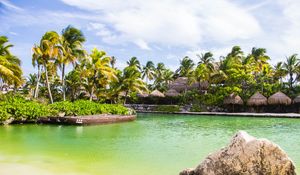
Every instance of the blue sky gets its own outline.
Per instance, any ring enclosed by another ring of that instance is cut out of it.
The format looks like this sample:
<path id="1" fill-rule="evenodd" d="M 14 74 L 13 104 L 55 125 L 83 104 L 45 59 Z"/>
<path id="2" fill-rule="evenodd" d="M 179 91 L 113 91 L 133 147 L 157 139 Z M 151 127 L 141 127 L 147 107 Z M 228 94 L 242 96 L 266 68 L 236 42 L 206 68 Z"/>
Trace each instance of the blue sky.
<path id="1" fill-rule="evenodd" d="M 149 1 L 141 0 L 55 0 L 48 1 L 42 0 L 0 0 L 0 35 L 6 35 L 14 45 L 13 53 L 21 58 L 25 74 L 36 72 L 31 65 L 31 49 L 34 43 L 38 43 L 41 37 L 46 31 L 53 30 L 59 32 L 68 25 L 72 25 L 82 30 L 87 39 L 85 47 L 88 51 L 94 47 L 107 51 L 108 55 L 115 56 L 118 60 L 117 66 L 122 68 L 130 57 L 137 56 L 143 64 L 148 60 L 152 60 L 156 63 L 163 62 L 173 70 L 177 67 L 180 59 L 187 55 L 197 61 L 196 54 L 212 51 L 217 59 L 222 55 L 226 55 L 234 45 L 240 45 L 247 54 L 253 46 L 266 48 L 272 63 L 284 60 L 286 56 L 300 52 L 300 0 L 294 0 L 190 0 L 153 0 Z"/>

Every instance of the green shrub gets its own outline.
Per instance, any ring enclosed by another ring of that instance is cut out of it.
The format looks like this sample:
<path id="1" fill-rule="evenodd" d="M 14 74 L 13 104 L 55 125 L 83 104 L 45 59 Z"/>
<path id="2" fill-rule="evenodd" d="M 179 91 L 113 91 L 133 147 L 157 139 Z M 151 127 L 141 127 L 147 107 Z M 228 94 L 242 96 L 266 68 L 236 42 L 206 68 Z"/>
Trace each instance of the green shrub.
<path id="1" fill-rule="evenodd" d="M 50 106 L 51 109 L 56 111 L 60 113 L 65 113 L 66 116 L 73 116 L 86 115 L 105 114 L 122 114 L 124 115 L 133 113 L 130 110 L 122 105 L 114 104 L 101 104 L 94 102 L 93 102 L 86 100 L 78 100 L 73 103 L 69 102 L 57 102 L 51 105 Z"/>
<path id="2" fill-rule="evenodd" d="M 155 111 L 164 112 L 180 112 L 180 107 L 177 105 L 159 105 L 155 107 L 154 108 L 153 110 Z"/>
<path id="3" fill-rule="evenodd" d="M 50 116 L 52 113 L 50 109 L 50 108 L 45 105 L 33 101 L 29 101 L 18 95 L 12 96 L 14 95 L 8 95 L 4 96 L 1 96 L 0 111 L 1 109 L 0 116 L 0 120 L 3 121 L 8 119 L 12 117 L 17 120 L 34 120 L 38 118 L 39 117 L 43 117 Z"/>
<path id="4" fill-rule="evenodd" d="M 0 98 L 1 102 L 0 103 L 0 123 L 13 117 L 15 120 L 30 121 L 35 121 L 38 117 L 56 116 L 60 113 L 65 113 L 66 116 L 92 115 L 97 114 L 121 114 L 119 115 L 133 114 L 134 112 L 127 108 L 122 105 L 112 104 L 101 104 L 85 100 L 79 100 L 74 102 L 74 103 L 66 101 L 64 102 L 57 102 L 53 104 L 49 105 L 43 104 L 36 101 L 30 101 L 26 99 L 19 95 L 2 95 Z"/>
<path id="5" fill-rule="evenodd" d="M 203 111 L 201 106 L 197 104 L 193 104 L 190 110 L 190 112 L 202 112 Z"/>

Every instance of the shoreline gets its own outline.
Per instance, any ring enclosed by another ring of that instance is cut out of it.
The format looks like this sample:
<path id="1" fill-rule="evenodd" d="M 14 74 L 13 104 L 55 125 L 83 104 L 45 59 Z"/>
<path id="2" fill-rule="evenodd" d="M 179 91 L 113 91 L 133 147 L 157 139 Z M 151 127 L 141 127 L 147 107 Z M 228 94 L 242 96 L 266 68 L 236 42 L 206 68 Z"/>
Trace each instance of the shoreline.
<path id="1" fill-rule="evenodd" d="M 151 111 L 135 111 L 139 114 L 140 113 L 146 113 L 165 114 L 172 114 L 191 115 L 197 115 L 202 116 L 200 115 L 209 116 L 220 116 L 237 117 L 250 117 L 269 118 L 300 118 L 300 114 L 296 113 L 254 113 L 242 112 L 236 113 L 218 112 L 169 112 Z"/>

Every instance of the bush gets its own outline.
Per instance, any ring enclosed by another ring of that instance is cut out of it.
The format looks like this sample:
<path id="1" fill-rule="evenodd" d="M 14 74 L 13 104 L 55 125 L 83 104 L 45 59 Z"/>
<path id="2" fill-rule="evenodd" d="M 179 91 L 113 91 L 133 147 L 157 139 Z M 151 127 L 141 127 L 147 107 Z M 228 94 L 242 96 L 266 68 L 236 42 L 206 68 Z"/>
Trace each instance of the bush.
<path id="1" fill-rule="evenodd" d="M 156 106 L 153 110 L 155 111 L 164 112 L 180 112 L 180 107 L 177 105 L 160 105 Z"/>
<path id="2" fill-rule="evenodd" d="M 79 100 L 74 102 L 74 103 L 66 101 L 64 102 L 57 102 L 53 104 L 49 105 L 43 104 L 36 101 L 31 101 L 27 100 L 21 96 L 17 95 L 2 95 L 0 98 L 0 121 L 2 122 L 11 118 L 18 121 L 34 121 L 40 117 L 56 116 L 60 113 L 65 113 L 66 116 L 90 115 L 99 114 L 118 114 L 122 115 L 133 114 L 134 112 L 125 107 L 121 105 L 113 104 L 101 104 L 85 100 Z"/>
<path id="3" fill-rule="evenodd" d="M 7 95 L 1 97 L 2 102 L 0 104 L 0 108 L 1 112 L 0 113 L 0 120 L 3 121 L 8 119 L 12 117 L 16 119 L 17 120 L 34 120 L 38 118 L 39 117 L 44 117 L 48 116 L 52 114 L 50 108 L 45 105 L 41 104 L 37 102 L 25 100 L 23 97 L 17 95 L 15 96 L 11 95 Z"/>
<path id="4" fill-rule="evenodd" d="M 51 105 L 50 106 L 51 109 L 56 111 L 60 113 L 65 113 L 66 116 L 72 116 L 85 115 L 104 114 L 118 114 L 122 115 L 131 114 L 132 112 L 127 108 L 122 105 L 112 104 L 100 104 L 98 103 L 85 100 L 78 100 L 73 103 L 69 102 L 57 102 Z"/>

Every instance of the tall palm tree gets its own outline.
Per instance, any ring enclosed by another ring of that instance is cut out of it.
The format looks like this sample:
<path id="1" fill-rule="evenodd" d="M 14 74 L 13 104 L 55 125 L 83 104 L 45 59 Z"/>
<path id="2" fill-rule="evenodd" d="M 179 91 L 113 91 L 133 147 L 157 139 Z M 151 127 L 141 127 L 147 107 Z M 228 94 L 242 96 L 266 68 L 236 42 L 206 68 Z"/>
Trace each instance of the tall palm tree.
<path id="1" fill-rule="evenodd" d="M 154 63 L 152 61 L 148 61 L 144 67 L 143 66 L 142 75 L 142 79 L 146 78 L 146 84 L 148 84 L 148 80 L 153 80 L 155 77 L 155 70 Z"/>
<path id="2" fill-rule="evenodd" d="M 66 100 L 66 96 L 65 77 L 65 68 L 70 62 L 74 65 L 79 58 L 83 57 L 85 53 L 82 47 L 82 45 L 85 40 L 85 38 L 82 32 L 78 29 L 71 26 L 66 27 L 62 32 L 62 36 L 60 41 L 62 46 L 63 56 L 58 58 L 60 58 L 61 59 L 57 59 L 57 64 L 58 64 L 62 74 L 61 76 L 62 82 L 63 98 L 64 102 Z"/>
<path id="3" fill-rule="evenodd" d="M 82 73 L 82 76 L 87 78 L 86 84 L 86 88 L 90 95 L 90 99 L 91 101 L 95 90 L 97 86 L 102 88 L 106 88 L 106 86 L 110 84 L 113 81 L 117 81 L 118 79 L 116 75 L 116 70 L 111 67 L 110 64 L 111 59 L 109 56 L 108 57 L 104 51 L 99 51 L 98 49 L 94 48 L 88 58 L 82 62 L 84 69 Z"/>
<path id="4" fill-rule="evenodd" d="M 50 86 L 49 77 L 48 71 L 49 63 L 53 62 L 57 59 L 62 56 L 61 47 L 59 46 L 60 36 L 54 31 L 49 31 L 44 34 L 41 40 L 39 45 L 35 45 L 33 48 L 33 63 L 37 62 L 37 64 L 41 64 L 42 65 L 45 72 L 45 76 L 46 82 L 47 87 L 50 100 L 51 103 L 53 103 L 53 99 L 51 90 Z"/>
<path id="5" fill-rule="evenodd" d="M 186 56 L 187 57 L 185 57 L 181 60 L 180 61 L 180 67 L 176 70 L 176 74 L 177 74 L 181 77 L 189 77 L 192 73 L 195 65 L 193 61 L 193 60 Z"/>
<path id="6" fill-rule="evenodd" d="M 287 73 L 289 76 L 289 89 L 291 90 L 293 89 L 293 85 L 295 81 L 293 77 L 294 75 L 298 73 L 300 64 L 299 63 L 299 59 L 297 54 L 294 54 L 286 58 L 286 62 L 284 62 L 283 67 L 283 68 Z"/>

